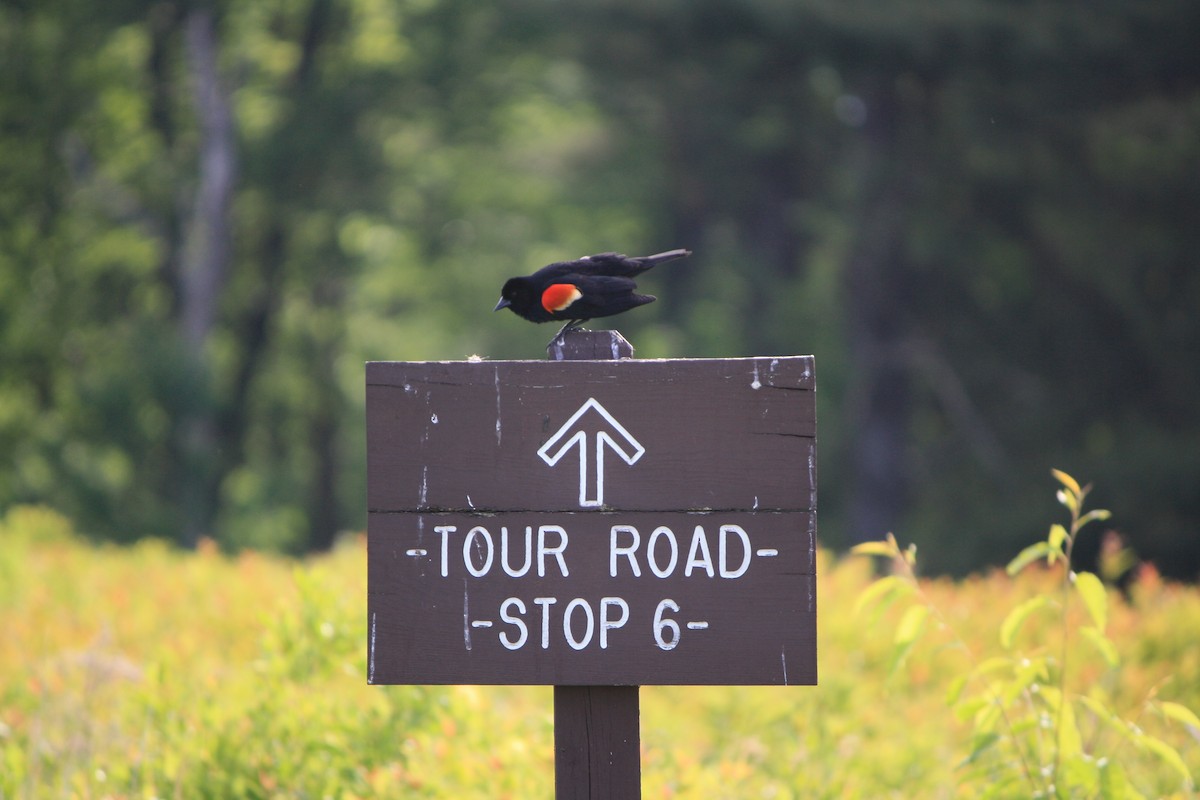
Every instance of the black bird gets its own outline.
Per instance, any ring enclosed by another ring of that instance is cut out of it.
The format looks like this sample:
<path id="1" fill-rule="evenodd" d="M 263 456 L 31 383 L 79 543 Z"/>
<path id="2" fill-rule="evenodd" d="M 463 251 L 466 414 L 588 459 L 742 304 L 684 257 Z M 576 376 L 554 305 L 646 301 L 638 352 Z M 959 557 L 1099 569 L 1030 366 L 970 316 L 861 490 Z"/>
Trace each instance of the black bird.
<path id="1" fill-rule="evenodd" d="M 654 301 L 654 296 L 634 293 L 637 287 L 633 278 L 659 264 L 690 255 L 691 250 L 677 249 L 649 256 L 630 258 L 622 254 L 610 252 L 585 257 L 574 261 L 552 263 L 529 276 L 510 278 L 503 286 L 500 299 L 494 310 L 508 308 L 524 319 L 535 323 L 566 321 L 559 333 L 595 318 L 611 316 Z"/>

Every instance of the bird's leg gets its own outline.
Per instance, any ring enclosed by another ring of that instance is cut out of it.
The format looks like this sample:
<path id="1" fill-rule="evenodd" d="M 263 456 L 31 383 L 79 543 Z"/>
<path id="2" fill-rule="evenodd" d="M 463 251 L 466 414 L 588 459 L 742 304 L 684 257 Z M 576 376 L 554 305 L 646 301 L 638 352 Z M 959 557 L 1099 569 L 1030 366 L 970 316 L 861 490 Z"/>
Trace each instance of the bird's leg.
<path id="1" fill-rule="evenodd" d="M 579 328 L 586 320 L 572 319 L 567 322 L 555 335 L 555 339 L 559 337 L 567 331 Z"/>
<path id="2" fill-rule="evenodd" d="M 575 320 L 569 320 L 555 335 L 550 341 L 547 346 L 548 347 L 558 340 L 569 330 L 574 330 L 579 329 L 586 320 L 573 319 Z"/>

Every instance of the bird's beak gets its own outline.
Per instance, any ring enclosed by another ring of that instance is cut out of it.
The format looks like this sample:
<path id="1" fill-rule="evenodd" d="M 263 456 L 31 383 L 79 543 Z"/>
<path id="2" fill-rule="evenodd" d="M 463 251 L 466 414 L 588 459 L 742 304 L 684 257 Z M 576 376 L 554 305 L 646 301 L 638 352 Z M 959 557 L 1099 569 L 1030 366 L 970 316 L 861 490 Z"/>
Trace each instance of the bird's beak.
<path id="1" fill-rule="evenodd" d="M 501 297 L 494 309 L 494 311 L 498 311 L 511 305 L 511 303 L 508 299 Z"/>

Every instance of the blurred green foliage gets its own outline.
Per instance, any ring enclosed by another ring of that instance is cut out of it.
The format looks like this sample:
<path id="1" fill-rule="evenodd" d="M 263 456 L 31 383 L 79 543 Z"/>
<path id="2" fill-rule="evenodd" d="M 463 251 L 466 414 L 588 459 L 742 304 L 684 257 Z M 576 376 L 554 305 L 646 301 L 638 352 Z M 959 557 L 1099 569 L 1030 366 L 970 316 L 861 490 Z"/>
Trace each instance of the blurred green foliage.
<path id="1" fill-rule="evenodd" d="M 540 358 L 550 332 L 489 311 L 503 279 L 560 259 L 613 248 L 635 254 L 686 245 L 696 256 L 646 279 L 661 301 L 617 322 L 644 357 L 816 353 L 821 370 L 822 536 L 839 546 L 902 528 L 930 547 L 926 568 L 959 572 L 1006 557 L 1049 511 L 1035 479 L 1054 463 L 1094 477 L 1137 553 L 1186 578 L 1200 570 L 1200 403 L 1200 269 L 1200 181 L 1200 62 L 1190 33 L 1200 27 L 1200 6 L 1187 0 L 1014 3 L 979 0 L 905 0 L 888 4 L 818 0 L 583 0 L 579 3 L 349 0 L 80 3 L 76 0 L 18 0 L 0 5 L 0 454 L 0 503 L 49 502 L 98 538 L 128 541 L 155 534 L 193 545 L 206 533 L 228 547 L 323 548 L 364 521 L 363 366 L 370 359 Z M 233 114 L 229 243 L 214 314 L 196 348 L 185 334 L 197 248 L 206 243 L 200 197 L 214 169 L 204 156 L 216 135 L 198 89 L 204 58 L 192 34 L 207 13 L 215 31 L 216 96 Z"/>

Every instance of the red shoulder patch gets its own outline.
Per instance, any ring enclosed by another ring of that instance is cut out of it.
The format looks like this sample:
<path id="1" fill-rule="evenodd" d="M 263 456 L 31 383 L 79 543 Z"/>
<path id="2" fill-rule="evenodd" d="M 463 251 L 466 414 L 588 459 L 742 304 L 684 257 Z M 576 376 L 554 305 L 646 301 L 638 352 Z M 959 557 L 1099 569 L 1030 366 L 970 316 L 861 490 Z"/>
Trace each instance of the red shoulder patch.
<path id="1" fill-rule="evenodd" d="M 582 297 L 582 293 L 577 286 L 567 283 L 551 284 L 544 290 L 541 300 L 543 306 L 547 312 L 554 313 L 563 311 L 576 301 Z"/>

